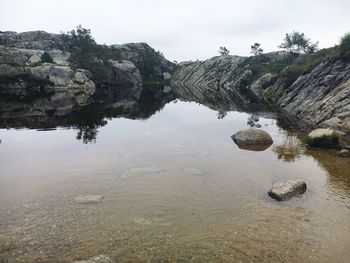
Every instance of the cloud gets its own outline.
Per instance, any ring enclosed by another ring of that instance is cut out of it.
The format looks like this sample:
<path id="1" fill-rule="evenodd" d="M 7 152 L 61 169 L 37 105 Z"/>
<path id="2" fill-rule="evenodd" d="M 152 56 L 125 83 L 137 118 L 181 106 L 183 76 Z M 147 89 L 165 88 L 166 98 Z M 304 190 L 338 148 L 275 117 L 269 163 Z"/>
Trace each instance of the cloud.
<path id="1" fill-rule="evenodd" d="M 45 31 L 57 33 L 70 30 L 80 24 L 91 29 L 94 36 L 98 42 L 107 44 L 133 42 L 147 42 L 156 49 L 161 51 L 169 60 L 189 60 L 204 59 L 217 54 L 217 49 L 222 45 L 226 46 L 231 50 L 231 54 L 248 55 L 251 43 L 260 42 L 265 51 L 274 51 L 283 39 L 286 32 L 298 30 L 303 32 L 314 41 L 318 40 L 321 47 L 333 46 L 345 32 L 349 31 L 350 17 L 347 12 L 350 8 L 350 2 L 346 0 L 312 0 L 306 1 L 298 0 L 290 1 L 276 0 L 254 1 L 218 0 L 214 1 L 202 0 L 179 0 L 175 1 L 165 0 L 119 0 L 115 1 L 109 0 L 62 0 L 58 1 L 36 0 L 2 0 L 2 4 L 0 20 L 1 30 L 27 31 L 40 29 Z"/>

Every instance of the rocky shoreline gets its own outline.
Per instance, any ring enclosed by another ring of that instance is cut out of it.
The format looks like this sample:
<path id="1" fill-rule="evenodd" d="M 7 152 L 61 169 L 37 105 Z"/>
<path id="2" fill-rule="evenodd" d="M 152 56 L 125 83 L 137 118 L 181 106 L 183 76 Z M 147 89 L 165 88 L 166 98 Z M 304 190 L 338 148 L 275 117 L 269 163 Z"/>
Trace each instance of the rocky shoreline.
<path id="1" fill-rule="evenodd" d="M 85 68 L 78 68 L 73 62 L 66 34 L 52 34 L 42 31 L 22 32 L 0 32 L 0 116 L 18 116 L 26 117 L 41 116 L 65 116 L 77 110 L 108 103 L 108 107 L 128 109 L 140 104 L 149 93 L 168 98 L 179 98 L 201 103 L 224 113 L 227 109 L 248 111 L 255 108 L 273 107 L 289 120 L 294 119 L 296 124 L 311 130 L 315 128 L 327 128 L 341 132 L 340 145 L 345 149 L 350 149 L 350 63 L 335 55 L 336 47 L 319 51 L 312 55 L 302 55 L 297 59 L 291 59 L 287 52 L 274 52 L 255 57 L 244 57 L 225 55 L 214 57 L 205 61 L 183 62 L 176 65 L 166 60 L 161 53 L 157 52 L 145 43 L 134 43 L 106 46 L 96 44 L 93 39 L 91 40 L 104 56 L 95 58 L 104 76 L 108 76 L 108 81 L 101 80 L 97 75 L 98 71 L 91 72 Z"/>

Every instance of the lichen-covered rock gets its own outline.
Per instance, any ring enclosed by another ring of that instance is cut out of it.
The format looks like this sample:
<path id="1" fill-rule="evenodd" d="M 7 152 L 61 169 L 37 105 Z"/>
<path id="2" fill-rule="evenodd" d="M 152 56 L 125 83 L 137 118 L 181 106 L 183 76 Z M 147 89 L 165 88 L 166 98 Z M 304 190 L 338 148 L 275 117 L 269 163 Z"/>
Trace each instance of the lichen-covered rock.
<path id="1" fill-rule="evenodd" d="M 337 131 L 330 129 L 319 128 L 319 129 L 312 130 L 305 139 L 306 144 L 310 147 L 317 148 L 337 148 L 339 145 L 340 138 L 345 135 L 343 132 Z"/>
<path id="2" fill-rule="evenodd" d="M 233 140 L 238 146 L 240 148 L 244 149 L 248 149 L 255 146 L 257 150 L 259 150 L 259 146 L 261 146 L 261 150 L 264 150 L 270 146 L 273 142 L 273 141 L 270 135 L 266 132 L 260 129 L 249 128 L 249 129 L 242 130 L 238 132 L 231 136 Z"/>
<path id="3" fill-rule="evenodd" d="M 268 193 L 269 196 L 279 201 L 284 201 L 289 199 L 295 196 L 300 195 L 306 192 L 307 186 L 305 182 L 301 180 L 290 180 L 285 182 L 281 182 L 274 184 L 272 188 Z"/>
<path id="4" fill-rule="evenodd" d="M 271 85 L 275 77 L 274 75 L 270 73 L 266 73 L 266 74 L 262 76 L 253 83 L 250 87 L 250 88 L 258 98 L 263 99 L 264 91 L 265 89 Z"/>
<path id="5" fill-rule="evenodd" d="M 63 50 L 67 47 L 62 40 L 61 35 L 48 33 L 44 31 L 32 31 L 20 33 L 15 32 L 11 31 L 7 31 L 5 32 L 0 32 L 0 45 L 5 45 L 18 48 L 27 49 L 51 50 L 60 49 L 58 50 Z"/>
<path id="6" fill-rule="evenodd" d="M 119 50 L 121 55 L 121 59 L 128 60 L 134 63 L 139 70 L 142 76 L 149 77 L 154 77 L 163 78 L 163 73 L 170 73 L 174 71 L 174 65 L 164 58 L 164 56 L 159 52 L 157 52 L 146 43 L 127 43 L 129 44 L 117 45 L 113 45 L 112 47 Z"/>
<path id="7" fill-rule="evenodd" d="M 138 100 L 141 94 L 142 90 L 142 78 L 140 72 L 136 66 L 132 62 L 127 60 L 117 61 L 111 61 L 112 80 L 117 84 L 117 89 L 111 91 L 119 94 L 115 94 L 117 97 L 121 95 L 124 97 L 130 97 Z"/>
<path id="8" fill-rule="evenodd" d="M 310 124 L 316 126 L 322 125 L 324 128 L 327 123 L 326 121 L 336 117 L 341 120 L 347 117 L 350 117 L 350 64 L 339 60 L 337 61 L 329 61 L 325 63 L 322 63 L 316 67 L 308 74 L 301 76 L 287 89 L 281 89 L 281 95 L 277 101 L 277 105 L 279 106 L 289 113 Z M 328 123 L 333 125 L 334 121 Z"/>

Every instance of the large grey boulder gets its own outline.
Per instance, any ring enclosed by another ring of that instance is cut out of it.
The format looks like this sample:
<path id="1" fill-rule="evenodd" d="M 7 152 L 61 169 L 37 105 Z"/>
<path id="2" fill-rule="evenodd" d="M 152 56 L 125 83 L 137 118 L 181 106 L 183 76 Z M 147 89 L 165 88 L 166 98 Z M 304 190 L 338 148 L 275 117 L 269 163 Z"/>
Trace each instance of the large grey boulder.
<path id="1" fill-rule="evenodd" d="M 258 98 L 263 99 L 264 91 L 264 90 L 272 84 L 275 77 L 274 75 L 270 73 L 266 73 L 266 74 L 262 76 L 253 83 L 250 87 L 250 88 Z"/>
<path id="2" fill-rule="evenodd" d="M 308 138 L 309 137 L 313 139 L 319 138 L 325 136 L 333 136 L 335 134 L 340 134 L 340 132 L 331 129 L 325 128 L 321 128 L 313 130 L 308 134 Z"/>
<path id="3" fill-rule="evenodd" d="M 239 148 L 245 149 L 260 150 L 264 150 L 268 148 L 273 142 L 273 141 L 270 135 L 266 132 L 260 129 L 249 128 L 249 129 L 242 130 L 238 132 L 231 136 L 231 137 L 236 144 L 237 144 Z"/>
<path id="4" fill-rule="evenodd" d="M 307 186 L 305 182 L 299 179 L 297 180 L 291 180 L 274 184 L 272 188 L 268 193 L 269 196 L 279 201 L 284 201 L 289 199 L 295 196 L 305 193 Z"/>
<path id="5" fill-rule="evenodd" d="M 134 63 L 139 70 L 143 76 L 152 77 L 156 77 L 163 78 L 163 73 L 169 72 L 170 73 L 174 71 L 174 65 L 167 60 L 165 58 L 161 53 L 156 51 L 146 43 L 129 43 L 121 45 L 114 45 L 110 47 L 120 50 L 121 58 L 130 61 Z"/>
<path id="6" fill-rule="evenodd" d="M 133 62 L 127 60 L 117 61 L 110 60 L 111 65 L 112 65 L 111 69 L 112 73 L 112 79 L 118 87 L 116 92 L 123 94 L 116 94 L 117 96 L 128 97 L 132 97 L 138 100 L 141 94 L 142 90 L 142 80 L 140 72 Z"/>

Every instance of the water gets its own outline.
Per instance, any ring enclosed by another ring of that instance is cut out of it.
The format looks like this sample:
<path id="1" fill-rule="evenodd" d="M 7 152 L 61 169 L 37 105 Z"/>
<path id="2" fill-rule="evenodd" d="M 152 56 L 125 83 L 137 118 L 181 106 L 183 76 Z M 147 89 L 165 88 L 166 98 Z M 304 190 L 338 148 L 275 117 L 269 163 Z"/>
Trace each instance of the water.
<path id="1" fill-rule="evenodd" d="M 300 140 L 302 133 L 281 128 L 276 114 L 265 111 L 259 121 L 263 129 L 269 132 L 275 141 L 267 150 L 258 152 L 242 150 L 235 145 L 230 136 L 247 125 L 248 113 L 233 111 L 219 113 L 201 104 L 176 100 L 167 104 L 153 115 L 140 118 L 121 115 L 103 115 L 96 123 L 91 115 L 85 124 L 81 116 L 78 124 L 53 123 L 34 121 L 30 124 L 7 124 L 2 127 L 28 127 L 37 126 L 43 129 L 0 129 L 0 259 L 24 262 L 68 262 L 101 254 L 107 254 L 123 262 L 350 262 L 350 159 L 336 157 L 333 152 L 306 150 Z M 267 192 L 274 182 L 297 178 L 306 180 L 308 191 L 301 197 L 285 202 L 278 202 L 268 197 Z M 102 203 L 92 205 L 77 204 L 73 201 L 76 196 L 89 194 L 104 195 Z"/>

